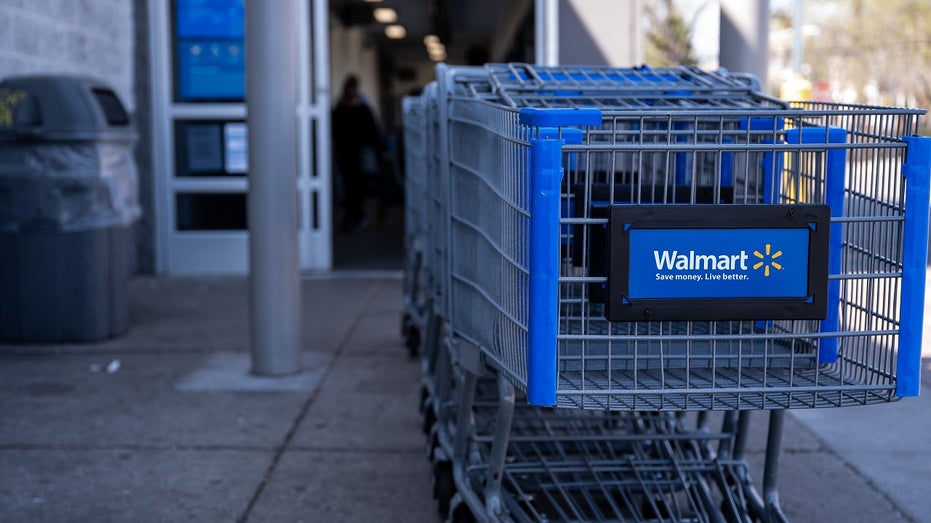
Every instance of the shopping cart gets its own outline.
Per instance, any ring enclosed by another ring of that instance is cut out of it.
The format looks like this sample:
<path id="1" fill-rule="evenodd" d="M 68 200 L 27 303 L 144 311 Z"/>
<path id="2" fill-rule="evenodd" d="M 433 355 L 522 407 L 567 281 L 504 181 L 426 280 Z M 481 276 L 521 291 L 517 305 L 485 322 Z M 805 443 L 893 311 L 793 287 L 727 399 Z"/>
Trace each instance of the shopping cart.
<path id="1" fill-rule="evenodd" d="M 509 91 L 510 104 L 456 97 L 450 105 L 450 319 L 455 334 L 472 345 L 535 404 L 613 410 L 776 409 L 802 407 L 832 407 L 885 402 L 916 394 L 927 236 L 926 184 L 922 180 L 926 139 L 911 137 L 923 111 L 851 105 L 776 107 L 701 106 L 657 109 L 659 96 L 642 107 L 615 96 L 611 110 L 582 105 L 586 92 L 553 91 L 546 109 L 532 106 L 540 90 L 523 100 Z M 803 251 L 793 271 L 770 264 L 778 251 L 766 252 L 764 232 L 785 240 L 795 237 Z M 758 238 L 761 243 L 719 255 L 700 239 Z M 659 239 L 662 235 L 695 247 L 705 259 L 677 258 Z M 658 276 L 676 278 L 671 285 L 645 284 Z M 696 98 L 676 82 L 683 101 Z M 711 268 L 709 255 L 729 256 Z"/>
<path id="2" fill-rule="evenodd" d="M 405 203 L 404 222 L 404 239 L 405 255 L 403 287 L 404 303 L 401 322 L 401 334 L 411 355 L 416 356 L 420 349 L 423 331 L 427 321 L 427 301 L 425 283 L 424 263 L 427 214 L 428 135 L 426 127 L 426 118 L 423 98 L 411 96 L 402 99 L 405 165 L 404 192 Z"/>
<path id="3" fill-rule="evenodd" d="M 449 421 L 455 418 L 457 404 L 453 364 L 447 348 L 449 336 L 446 321 L 448 317 L 447 239 L 448 193 L 449 188 L 443 166 L 447 160 L 442 134 L 444 130 L 441 108 L 446 102 L 445 96 L 440 98 L 437 82 L 426 85 L 423 94 L 405 100 L 405 134 L 419 137 L 406 145 L 409 160 L 407 169 L 410 206 L 417 207 L 407 211 L 411 221 L 408 236 L 416 251 L 408 254 L 405 270 L 405 280 L 416 284 L 405 284 L 405 315 L 402 321 L 402 335 L 407 340 L 416 335 L 422 342 L 422 365 L 424 373 L 419 404 L 423 420 L 423 431 L 428 437 L 428 456 L 434 464 L 434 496 L 438 499 L 440 512 L 445 517 L 456 488 L 452 473 L 451 450 L 451 436 L 455 431 Z M 483 69 L 474 67 L 448 68 L 462 78 L 470 78 L 469 94 L 473 96 L 490 95 L 490 84 Z"/>
<path id="4" fill-rule="evenodd" d="M 928 143 L 912 137 L 921 111 L 855 106 L 788 106 L 757 94 L 748 80 L 689 69 L 655 71 L 596 68 L 540 68 L 512 65 L 488 67 L 498 100 L 472 96 L 455 86 L 455 76 L 439 69 L 440 95 L 441 177 L 448 180 L 448 313 L 452 359 L 462 368 L 453 457 L 465 466 L 456 481 L 460 497 L 480 519 L 540 519 L 530 498 L 550 498 L 551 519 L 642 520 L 670 517 L 714 522 L 724 514 L 759 515 L 766 508 L 746 482 L 741 458 L 726 466 L 712 462 L 708 444 L 693 432 L 684 440 L 693 453 L 676 448 L 657 464 L 643 455 L 626 464 L 610 459 L 603 469 L 591 468 L 592 449 L 568 452 L 571 430 L 546 455 L 570 454 L 568 476 L 559 476 L 548 457 L 522 469 L 505 457 L 530 455 L 519 448 L 522 430 L 515 420 L 512 386 L 526 392 L 530 403 L 600 411 L 654 411 L 652 429 L 630 436 L 642 448 L 684 429 L 674 416 L 656 412 L 827 407 L 884 402 L 915 394 L 927 231 Z M 686 245 L 723 244 L 734 237 L 758 241 L 771 232 L 787 245 L 768 243 L 711 258 L 682 255 L 655 242 L 665 234 Z M 478 374 L 488 366 L 499 376 L 494 438 L 464 428 L 482 426 Z M 698 277 L 735 283 L 751 278 L 736 268 L 757 265 L 762 278 L 778 278 L 787 266 L 805 267 L 804 275 L 766 287 L 695 286 Z M 773 414 L 768 448 L 766 498 L 772 491 L 782 418 Z M 726 437 L 739 442 L 748 417 L 731 414 Z M 579 487 L 566 506 L 546 494 Z M 724 497 L 718 509 L 708 496 L 712 482 Z M 785 253 L 793 239 L 807 256 L 791 258 Z M 653 269 L 634 255 L 642 250 L 653 251 Z M 647 414 L 628 414 L 619 418 L 624 428 Z M 586 431 L 604 453 L 616 448 Z M 675 484 L 642 480 L 675 475 Z M 631 495 L 652 508 L 634 510 Z M 503 481 L 510 495 L 500 496 Z"/>
<path id="5" fill-rule="evenodd" d="M 502 404 L 478 401 L 472 410 L 477 421 L 473 437 L 473 456 L 466 462 L 464 480 L 468 484 L 456 495 L 470 507 L 483 507 L 493 520 L 529 521 L 748 521 L 765 512 L 764 504 L 750 484 L 745 456 L 747 428 L 738 431 L 733 413 L 719 432 L 710 430 L 704 414 L 694 426 L 669 413 L 649 412 L 622 413 L 564 409 L 516 408 L 512 418 L 503 462 L 494 454 Z"/>

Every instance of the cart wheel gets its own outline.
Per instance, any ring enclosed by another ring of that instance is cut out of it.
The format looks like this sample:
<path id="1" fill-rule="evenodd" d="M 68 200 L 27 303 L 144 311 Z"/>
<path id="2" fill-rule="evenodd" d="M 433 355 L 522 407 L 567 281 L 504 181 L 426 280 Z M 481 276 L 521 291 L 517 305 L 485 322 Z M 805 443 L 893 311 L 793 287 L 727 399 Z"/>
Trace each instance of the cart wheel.
<path id="1" fill-rule="evenodd" d="M 741 511 L 739 506 L 737 509 L 737 513 L 726 498 L 721 504 L 720 509 L 725 519 L 726 523 L 751 523 L 758 520 L 757 519 L 749 515 L 749 507 L 745 510 Z"/>
<path id="2" fill-rule="evenodd" d="M 442 463 L 451 464 L 447 454 L 441 447 L 439 441 L 439 437 L 433 430 L 427 444 L 428 449 L 427 454 L 428 460 L 435 469 L 437 468 L 437 464 Z"/>
<path id="3" fill-rule="evenodd" d="M 764 517 L 766 512 L 764 509 L 762 514 L 758 512 L 756 508 L 752 504 L 748 504 L 747 509 L 747 520 L 752 522 L 761 521 L 765 521 Z"/>
<path id="4" fill-rule="evenodd" d="M 660 495 L 654 495 L 644 494 L 641 500 L 641 513 L 644 518 L 651 519 L 665 519 L 671 516 L 666 499 Z"/>
<path id="5" fill-rule="evenodd" d="M 437 420 L 434 410 L 431 405 L 427 405 L 424 411 L 424 418 L 423 423 L 422 430 L 425 435 L 429 435 L 431 432 Z"/>
<path id="6" fill-rule="evenodd" d="M 425 385 L 422 385 L 420 389 L 419 411 L 422 415 L 425 411 L 425 410 L 429 404 L 430 393 L 428 389 Z"/>
<path id="7" fill-rule="evenodd" d="M 402 339 L 406 340 L 408 336 L 409 330 L 412 324 L 412 320 L 410 314 L 404 313 L 402 316 L 400 326 L 400 334 Z"/>
<path id="8" fill-rule="evenodd" d="M 413 358 L 419 354 L 420 346 L 420 329 L 413 325 L 410 325 L 407 329 L 405 340 L 405 343 L 408 349 L 410 357 Z"/>
<path id="9" fill-rule="evenodd" d="M 448 461 L 441 461 L 434 464 L 434 499 L 436 499 L 438 504 L 438 511 L 441 517 L 446 518 L 449 513 L 451 501 L 456 492 L 455 482 L 453 476 L 452 463 Z"/>
<path id="10" fill-rule="evenodd" d="M 458 507 L 454 510 L 449 522 L 453 523 L 476 523 L 476 520 L 472 513 L 469 509 L 468 506 L 461 502 Z"/>

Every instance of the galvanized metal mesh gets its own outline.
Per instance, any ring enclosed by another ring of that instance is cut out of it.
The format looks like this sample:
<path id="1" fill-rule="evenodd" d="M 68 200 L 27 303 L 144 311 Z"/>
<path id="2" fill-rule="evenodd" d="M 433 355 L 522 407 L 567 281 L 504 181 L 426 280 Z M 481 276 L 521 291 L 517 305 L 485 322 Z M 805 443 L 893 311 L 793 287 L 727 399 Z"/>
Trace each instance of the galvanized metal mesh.
<path id="1" fill-rule="evenodd" d="M 560 405 L 604 409 L 664 410 L 826 407 L 892 401 L 895 388 L 896 338 L 899 332 L 898 299 L 901 279 L 904 185 L 900 172 L 904 157 L 903 133 L 915 132 L 918 111 L 837 106 L 830 108 L 801 107 L 791 110 L 720 114 L 714 126 L 704 114 L 683 112 L 657 118 L 659 125 L 648 125 L 643 113 L 606 112 L 605 127 L 592 133 L 584 145 L 565 147 L 564 208 L 581 209 L 577 217 L 564 217 L 563 267 L 560 280 Z M 601 240 L 597 232 L 608 220 L 592 215 L 592 196 L 598 183 L 606 183 L 611 204 L 824 203 L 827 151 L 840 149 L 845 152 L 844 210 L 834 222 L 843 224 L 842 272 L 829 277 L 840 282 L 840 328 L 826 333 L 818 321 L 608 323 L 604 318 L 599 289 L 606 281 L 601 260 L 592 260 L 590 246 Z M 846 144 L 785 144 L 785 129 L 839 127 L 848 131 Z M 839 345 L 840 355 L 835 363 L 818 365 L 818 351 L 831 338 Z M 752 118 L 783 122 L 768 129 L 742 129 L 733 123 Z M 767 164 L 781 171 L 779 186 L 764 187 L 762 172 Z"/>
<path id="2" fill-rule="evenodd" d="M 905 148 L 901 137 L 915 132 L 921 111 L 848 105 L 807 105 L 790 108 L 754 93 L 743 79 L 733 79 L 730 92 L 709 84 L 705 97 L 725 105 L 695 107 L 628 104 L 604 111 L 601 127 L 582 129 L 582 144 L 564 146 L 561 226 L 562 250 L 559 282 L 558 401 L 560 406 L 614 410 L 769 409 L 858 405 L 895 400 L 896 340 L 902 326 L 897 305 L 901 287 L 904 184 L 901 174 Z M 841 288 L 839 328 L 827 331 L 816 321 L 673 322 L 609 323 L 604 318 L 604 261 L 595 255 L 607 219 L 597 208 L 615 204 L 696 204 L 719 205 L 824 203 L 828 152 L 843 150 L 844 213 L 833 220 L 843 228 L 842 271 L 829 277 Z M 451 323 L 455 333 L 478 344 L 491 362 L 518 387 L 526 385 L 529 197 L 528 175 L 529 139 L 536 130 L 519 126 L 515 105 L 530 100 L 562 104 L 572 96 L 527 88 L 527 94 L 498 82 L 494 101 L 465 94 L 450 97 L 448 131 L 450 189 Z M 847 135 L 845 143 L 821 144 L 786 143 L 788 130 L 842 127 Z M 641 100 L 616 88 L 580 94 L 582 98 Z M 837 344 L 840 354 L 835 363 L 817 363 L 826 344 Z"/>
<path id="3" fill-rule="evenodd" d="M 430 232 L 427 226 L 428 212 L 428 157 L 430 153 L 428 146 L 428 133 L 425 110 L 425 99 L 419 97 L 406 97 L 402 100 L 404 143 L 404 192 L 405 202 L 404 223 L 405 267 L 405 297 L 410 304 L 421 304 L 426 298 L 424 281 L 429 264 L 425 258 L 426 236 Z"/>
<path id="4" fill-rule="evenodd" d="M 544 67 L 519 63 L 486 65 L 495 93 L 504 104 L 514 107 L 595 107 L 610 110 L 625 108 L 653 111 L 664 109 L 699 109 L 709 111 L 739 108 L 783 108 L 787 103 L 763 94 L 755 79 L 746 75 L 701 70 L 694 67 L 646 68 L 619 69 L 605 66 L 560 66 Z"/>
<path id="5" fill-rule="evenodd" d="M 441 101 L 437 84 L 432 82 L 425 89 L 423 96 L 427 142 L 427 179 L 426 216 L 428 221 L 427 244 L 425 250 L 425 265 L 427 273 L 427 285 L 431 297 L 441 306 L 445 306 L 447 297 L 446 287 L 448 282 L 446 253 L 447 249 L 446 233 L 448 190 L 444 174 L 440 132 L 443 128 L 440 112 Z"/>
<path id="6" fill-rule="evenodd" d="M 529 180 L 524 174 L 528 169 L 529 151 L 526 144 L 503 132 L 489 132 L 489 129 L 507 129 L 513 134 L 519 130 L 517 111 L 501 111 L 496 106 L 467 99 L 455 99 L 450 105 L 450 117 L 447 123 L 450 134 L 450 247 L 451 267 L 450 278 L 451 304 L 450 325 L 455 333 L 486 350 L 488 356 L 497 360 L 501 371 L 509 375 L 516 385 L 524 386 L 527 372 L 526 351 L 520 349 L 526 345 L 528 315 L 527 300 L 528 280 Z"/>
<path id="7" fill-rule="evenodd" d="M 730 455 L 736 437 L 733 431 L 715 431 L 700 425 L 691 427 L 679 417 L 666 413 L 611 413 L 523 406 L 516 408 L 507 442 L 507 459 L 503 467 L 503 495 L 508 521 L 676 521 L 705 522 L 749 519 L 746 487 L 741 481 L 747 476 L 747 463 Z M 478 492 L 482 491 L 493 446 L 498 406 L 494 401 L 476 402 L 474 436 L 477 453 L 481 455 L 468 470 L 471 487 Z"/>

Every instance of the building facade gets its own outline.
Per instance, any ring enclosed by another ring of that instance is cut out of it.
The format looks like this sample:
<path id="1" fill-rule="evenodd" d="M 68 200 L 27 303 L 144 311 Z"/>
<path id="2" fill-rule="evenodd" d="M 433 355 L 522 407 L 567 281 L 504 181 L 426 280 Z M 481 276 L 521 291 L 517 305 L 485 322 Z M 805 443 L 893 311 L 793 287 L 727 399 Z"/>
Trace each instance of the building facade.
<path id="1" fill-rule="evenodd" d="M 0 78 L 36 74 L 86 75 L 110 84 L 128 109 L 140 138 L 136 150 L 142 216 L 135 227 L 137 268 L 140 272 L 172 274 L 242 274 L 248 270 L 247 198 L 249 184 L 244 73 L 244 0 L 0 0 Z M 472 51 L 480 41 L 489 60 L 532 60 L 533 0 L 511 0 L 501 12 L 507 15 L 491 20 L 483 13 L 485 0 L 460 4 L 443 0 L 397 0 L 398 10 L 411 21 L 406 47 L 396 43 L 390 48 L 374 27 L 344 14 L 365 5 L 361 0 L 292 0 L 297 4 L 298 82 L 295 118 L 299 146 L 296 154 L 300 260 L 303 270 L 327 270 L 333 267 L 333 178 L 330 157 L 329 114 L 345 76 L 356 73 L 375 108 L 396 121 L 400 96 L 433 79 L 426 76 L 433 69 L 420 44 L 421 34 L 433 32 L 463 43 L 462 48 L 448 47 L 449 63 L 466 63 L 466 43 Z M 636 30 L 616 31 L 616 27 L 637 28 L 639 0 L 617 10 L 601 1 L 595 9 L 583 2 L 569 2 L 562 7 L 559 41 L 565 42 L 563 55 L 576 62 L 634 65 L 643 59 Z M 455 22 L 472 25 L 457 28 Z"/>

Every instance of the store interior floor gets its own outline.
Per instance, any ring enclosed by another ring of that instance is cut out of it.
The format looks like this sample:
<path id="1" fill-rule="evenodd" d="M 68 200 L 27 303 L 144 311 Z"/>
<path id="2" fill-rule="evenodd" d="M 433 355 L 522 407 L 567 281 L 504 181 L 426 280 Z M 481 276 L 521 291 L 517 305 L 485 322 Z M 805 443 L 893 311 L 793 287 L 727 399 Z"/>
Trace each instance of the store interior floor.
<path id="1" fill-rule="evenodd" d="M 341 228 L 340 211 L 336 216 L 333 239 L 334 257 L 334 269 L 339 271 L 352 270 L 399 270 L 403 269 L 404 251 L 403 245 L 404 229 L 404 213 L 403 202 L 396 201 L 380 201 L 370 197 L 366 207 L 366 222 L 363 226 L 347 230 Z"/>

